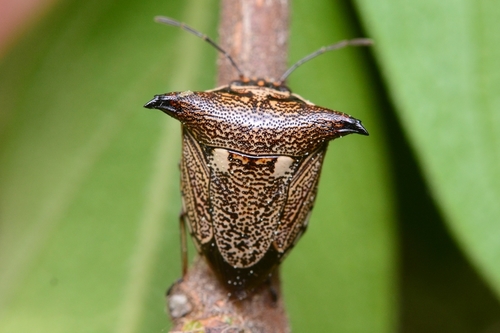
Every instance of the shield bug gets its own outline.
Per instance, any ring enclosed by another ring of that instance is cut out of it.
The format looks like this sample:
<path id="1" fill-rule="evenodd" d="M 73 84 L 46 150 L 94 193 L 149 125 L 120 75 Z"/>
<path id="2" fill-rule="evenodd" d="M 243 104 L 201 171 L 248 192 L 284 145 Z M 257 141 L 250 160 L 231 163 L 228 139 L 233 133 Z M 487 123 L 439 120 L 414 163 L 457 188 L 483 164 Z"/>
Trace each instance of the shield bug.
<path id="1" fill-rule="evenodd" d="M 306 229 L 315 198 L 323 160 L 329 141 L 353 133 L 369 135 L 360 121 L 346 114 L 317 106 L 290 91 L 284 83 L 289 74 L 303 63 L 325 52 L 349 45 L 369 45 L 372 41 L 365 39 L 345 41 L 322 48 L 296 63 L 275 83 L 260 79 L 252 80 L 246 78 L 231 57 L 208 37 L 178 21 L 159 16 L 155 21 L 180 27 L 206 40 L 225 56 L 240 74 L 239 79 L 216 89 L 199 92 L 185 91 L 157 95 L 144 107 L 160 110 L 182 123 L 181 189 L 182 193 L 181 236 L 186 224 L 200 254 L 204 257 L 226 287 L 241 298 L 248 291 L 266 281 Z M 182 239 L 183 267 L 185 273 L 187 265 L 186 245 L 184 235 Z"/>

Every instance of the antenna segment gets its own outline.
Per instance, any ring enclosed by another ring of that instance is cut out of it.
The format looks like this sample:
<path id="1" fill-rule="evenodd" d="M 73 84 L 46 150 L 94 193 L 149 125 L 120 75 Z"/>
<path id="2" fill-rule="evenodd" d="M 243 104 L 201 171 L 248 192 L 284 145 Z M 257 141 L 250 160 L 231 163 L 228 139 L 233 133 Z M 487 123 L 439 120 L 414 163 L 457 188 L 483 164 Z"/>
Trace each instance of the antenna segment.
<path id="1" fill-rule="evenodd" d="M 183 23 L 168 17 L 160 16 L 155 16 L 155 22 L 178 27 L 204 40 L 214 47 L 228 59 L 233 67 L 235 68 L 239 75 L 240 79 L 244 78 L 244 75 L 231 56 L 224 50 L 214 41 L 206 35 Z"/>
<path id="2" fill-rule="evenodd" d="M 359 39 L 345 40 L 341 41 L 337 43 L 327 46 L 325 46 L 314 52 L 299 60 L 286 71 L 281 77 L 278 82 L 278 83 L 282 84 L 293 71 L 306 62 L 326 52 L 340 49 L 349 46 L 368 46 L 373 45 L 373 41 L 371 39 L 363 38 L 357 38 Z"/>

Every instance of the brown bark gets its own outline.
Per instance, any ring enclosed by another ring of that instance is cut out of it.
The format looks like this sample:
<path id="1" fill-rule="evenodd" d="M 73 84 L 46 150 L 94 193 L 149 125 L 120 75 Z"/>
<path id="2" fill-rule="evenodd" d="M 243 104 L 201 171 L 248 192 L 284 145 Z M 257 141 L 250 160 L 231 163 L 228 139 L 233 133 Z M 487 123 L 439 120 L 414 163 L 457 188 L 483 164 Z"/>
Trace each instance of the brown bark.
<path id="1" fill-rule="evenodd" d="M 167 295 L 168 309 L 173 322 L 172 332 L 208 332 L 247 332 L 278 333 L 290 331 L 281 293 L 278 269 L 273 275 L 271 281 L 250 292 L 245 299 L 239 300 L 228 297 L 228 292 L 202 258 L 198 258 L 182 280 L 172 286 Z M 220 46 L 231 55 L 246 77 L 265 78 L 271 80 L 279 78 L 286 70 L 289 6 L 287 0 L 222 0 L 220 29 Z M 238 73 L 221 54 L 218 63 L 218 85 L 224 85 L 238 78 Z"/>
<path id="2" fill-rule="evenodd" d="M 274 274 L 271 283 L 263 285 L 249 294 L 247 298 L 240 300 L 228 297 L 228 291 L 219 281 L 206 263 L 203 258 L 198 258 L 182 280 L 172 286 L 167 295 L 168 309 L 174 324 L 170 332 L 192 332 L 199 328 L 201 332 L 248 332 L 271 333 L 284 333 L 290 331 L 281 294 L 278 274 Z"/>
<path id="3" fill-rule="evenodd" d="M 222 0 L 221 20 L 219 30 L 221 47 L 232 56 L 245 75 L 250 78 L 266 78 L 272 81 L 279 78 L 286 71 L 288 42 L 289 5 L 287 0 Z M 218 84 L 223 85 L 238 78 L 238 74 L 223 56 L 219 54 Z"/>

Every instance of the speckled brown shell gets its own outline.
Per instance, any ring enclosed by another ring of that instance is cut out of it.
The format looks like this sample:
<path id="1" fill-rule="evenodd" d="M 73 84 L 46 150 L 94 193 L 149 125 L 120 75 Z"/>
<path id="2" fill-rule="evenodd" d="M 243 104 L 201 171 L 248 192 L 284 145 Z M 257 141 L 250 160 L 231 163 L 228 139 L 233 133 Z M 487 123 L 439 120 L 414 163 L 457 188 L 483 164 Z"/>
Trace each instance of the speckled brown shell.
<path id="1" fill-rule="evenodd" d="M 183 92 L 158 95 L 145 107 L 159 109 L 182 122 L 183 144 L 181 167 L 181 182 L 184 216 L 199 252 L 204 255 L 221 279 L 231 290 L 246 290 L 264 282 L 305 231 L 314 201 L 321 168 L 328 141 L 351 133 L 368 134 L 359 121 L 345 114 L 316 106 L 282 87 L 272 87 L 236 83 L 206 92 Z"/>

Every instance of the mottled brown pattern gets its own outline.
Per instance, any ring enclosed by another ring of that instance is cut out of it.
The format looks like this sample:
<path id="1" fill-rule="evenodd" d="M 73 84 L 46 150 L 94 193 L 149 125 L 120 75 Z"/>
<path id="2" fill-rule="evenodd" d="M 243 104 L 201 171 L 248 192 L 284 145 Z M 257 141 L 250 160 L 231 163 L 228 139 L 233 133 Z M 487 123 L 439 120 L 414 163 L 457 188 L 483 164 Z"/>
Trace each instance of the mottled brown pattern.
<path id="1" fill-rule="evenodd" d="M 181 183 L 182 197 L 184 205 L 183 209 L 190 232 L 194 239 L 199 245 L 209 242 L 212 238 L 213 232 L 211 216 L 209 212 L 210 207 L 209 196 L 209 170 L 202 150 L 200 146 L 188 131 L 183 130 L 183 157 L 181 160 Z"/>
<path id="2" fill-rule="evenodd" d="M 210 195 L 212 207 L 214 232 L 217 245 L 223 257 L 230 265 L 240 268 L 244 268 L 254 265 L 264 256 L 274 238 L 274 233 L 278 228 L 282 208 L 286 200 L 288 185 L 297 165 L 290 157 L 267 157 L 263 158 L 247 156 L 222 149 L 214 149 L 218 155 L 223 154 L 227 156 L 227 165 L 221 166 L 221 162 L 214 161 L 213 154 L 209 154 L 210 180 Z M 291 164 L 287 172 L 282 174 L 275 170 L 278 159 L 290 158 Z"/>
<path id="3" fill-rule="evenodd" d="M 211 91 L 171 93 L 157 96 L 145 106 L 159 109 L 180 121 L 183 126 L 183 156 L 181 164 L 183 204 L 184 214 L 198 248 L 227 287 L 237 292 L 241 292 L 259 285 L 264 281 L 296 242 L 307 226 L 308 218 L 314 202 L 321 167 L 328 141 L 351 133 L 368 134 L 359 121 L 345 114 L 316 106 L 289 91 L 285 86 L 276 86 L 264 81 L 259 85 L 240 81 Z"/>
<path id="4" fill-rule="evenodd" d="M 287 91 L 283 92 L 267 87 L 252 87 L 234 85 L 213 91 L 172 93 L 157 96 L 158 108 L 182 122 L 195 137 L 197 141 L 211 147 L 221 147 L 254 155 L 278 155 L 301 156 L 314 151 L 320 146 L 328 141 L 352 132 L 353 128 L 361 129 L 359 121 L 345 114 L 313 105 L 300 97 Z M 352 130 L 346 133 L 344 131 L 346 127 Z"/>
<path id="5" fill-rule="evenodd" d="M 326 147 L 322 147 L 304 160 L 295 174 L 289 186 L 287 201 L 280 219 L 281 223 L 274 241 L 274 245 L 279 252 L 285 252 L 291 249 L 306 229 L 308 222 L 308 216 L 312 209 L 315 199 L 318 182 Z"/>

